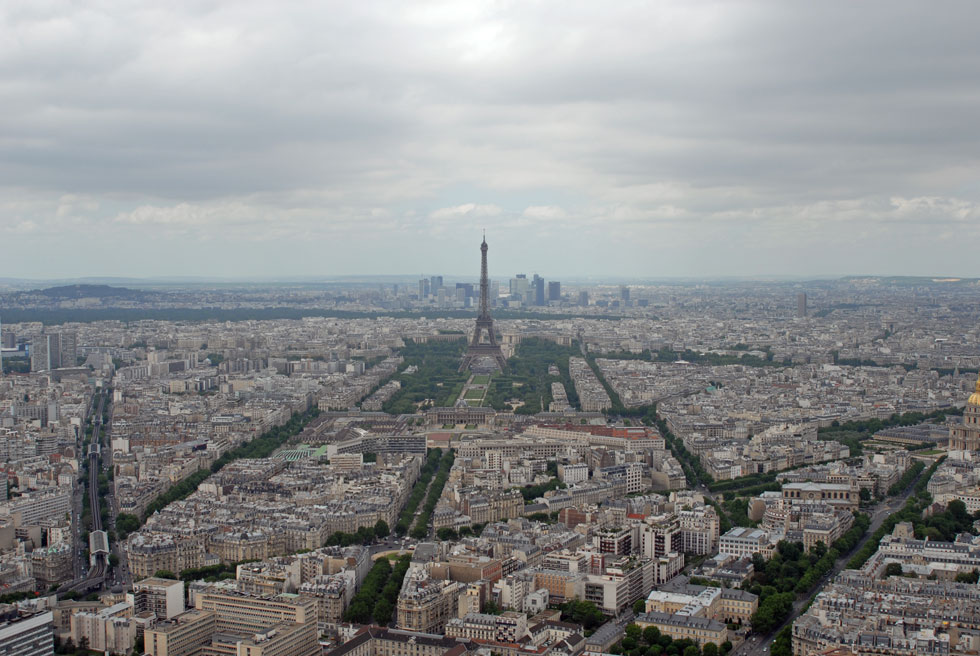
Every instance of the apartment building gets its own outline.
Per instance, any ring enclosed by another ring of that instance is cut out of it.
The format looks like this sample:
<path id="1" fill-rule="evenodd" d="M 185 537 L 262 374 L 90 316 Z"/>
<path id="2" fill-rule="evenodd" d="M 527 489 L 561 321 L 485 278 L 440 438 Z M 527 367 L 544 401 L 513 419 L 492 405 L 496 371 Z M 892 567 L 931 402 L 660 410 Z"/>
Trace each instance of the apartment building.
<path id="1" fill-rule="evenodd" d="M 285 622 L 316 625 L 316 601 L 312 599 L 293 594 L 284 594 L 273 597 L 256 597 L 235 592 L 214 589 L 195 595 L 195 609 L 215 612 L 217 631 L 228 631 L 245 634 L 262 630 Z"/>
<path id="2" fill-rule="evenodd" d="M 676 613 L 672 614 L 657 612 L 649 612 L 638 615 L 634 623 L 643 628 L 654 626 L 663 634 L 669 635 L 673 640 L 689 639 L 702 646 L 710 642 L 720 645 L 728 639 L 728 630 L 726 624 L 710 618 Z"/>
<path id="3" fill-rule="evenodd" d="M 444 636 L 397 630 L 372 626 L 363 628 L 340 646 L 328 652 L 325 656 L 461 656 L 477 649 L 478 645 L 473 642 Z"/>
<path id="4" fill-rule="evenodd" d="M 50 656 L 54 652 L 53 635 L 53 615 L 51 611 L 35 612 L 22 612 L 12 605 L 0 605 L 0 653 L 4 656 Z"/>
<path id="5" fill-rule="evenodd" d="M 152 577 L 134 583 L 131 601 L 136 615 L 148 612 L 152 613 L 159 619 L 171 619 L 185 611 L 184 598 L 184 584 L 181 580 L 164 579 Z"/>
<path id="6" fill-rule="evenodd" d="M 172 618 L 158 623 L 151 628 L 147 628 L 144 634 L 144 649 L 149 656 L 197 656 L 211 640 L 217 629 L 217 617 L 214 611 L 191 609 Z"/>
<path id="7" fill-rule="evenodd" d="M 407 574 L 397 602 L 397 627 L 401 629 L 431 633 L 440 633 L 444 631 L 447 622 L 456 615 L 459 596 L 464 586 L 457 582 L 432 579 L 424 568 L 418 567 Z"/>

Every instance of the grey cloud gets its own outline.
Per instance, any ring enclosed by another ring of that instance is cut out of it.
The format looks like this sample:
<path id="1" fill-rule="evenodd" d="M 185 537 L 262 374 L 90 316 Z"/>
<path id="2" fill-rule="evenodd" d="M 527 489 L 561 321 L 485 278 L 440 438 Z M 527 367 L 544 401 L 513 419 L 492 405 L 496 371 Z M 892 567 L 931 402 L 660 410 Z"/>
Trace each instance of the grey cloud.
<path id="1" fill-rule="evenodd" d="M 701 272 L 616 257 L 625 240 L 635 249 L 667 235 L 677 243 L 703 243 L 704 257 L 722 271 L 727 246 L 741 234 L 771 249 L 799 249 L 798 235 L 833 244 L 842 220 L 867 235 L 890 223 L 907 232 L 891 235 L 896 250 L 944 268 L 951 259 L 938 229 L 913 251 L 917 224 L 954 228 L 976 213 L 980 98 L 980 47 L 974 34 L 980 8 L 971 2 L 946 3 L 940 8 L 905 1 L 850 3 L 718 2 L 610 3 L 299 3 L 233 2 L 143 4 L 104 2 L 27 3 L 0 11 L 0 231 L 13 241 L 46 231 L 84 242 L 97 225 L 123 248 L 163 232 L 208 238 L 221 229 L 229 239 L 288 241 L 291 233 L 369 244 L 380 222 L 401 238 L 379 248 L 379 261 L 358 260 L 358 266 L 412 265 L 390 255 L 415 247 L 430 258 L 426 238 L 444 242 L 493 218 L 515 241 L 547 233 L 573 251 L 597 250 L 602 272 L 644 275 Z M 825 258 L 813 273 L 851 272 L 849 259 Z M 282 258 L 283 273 L 321 273 L 309 264 Z M 565 258 L 540 253 L 543 269 L 564 267 Z M 587 242 L 555 229 L 561 224 L 592 235 Z M 71 193 L 86 200 L 59 211 L 60 199 Z M 446 208 L 474 207 L 450 225 Z M 900 258 L 871 264 L 902 273 Z M 769 261 L 772 274 L 802 258 Z M 704 227 L 720 222 L 732 233 L 708 233 Z M 497 217 L 478 216 L 488 205 L 501 208 Z"/>

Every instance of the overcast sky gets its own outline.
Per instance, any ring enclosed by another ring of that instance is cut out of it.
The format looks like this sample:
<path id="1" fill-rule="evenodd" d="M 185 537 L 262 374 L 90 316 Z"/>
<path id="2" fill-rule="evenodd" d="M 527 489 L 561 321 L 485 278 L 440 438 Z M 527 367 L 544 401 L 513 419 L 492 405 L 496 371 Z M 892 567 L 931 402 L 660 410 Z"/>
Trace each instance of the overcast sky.
<path id="1" fill-rule="evenodd" d="M 252 277 L 355 274 L 478 274 L 481 231 L 486 227 L 492 277 L 538 272 L 546 277 L 884 274 L 980 276 L 980 2 L 548 2 L 247 2 L 30 1 L 0 3 L 0 277 L 197 275 Z"/>

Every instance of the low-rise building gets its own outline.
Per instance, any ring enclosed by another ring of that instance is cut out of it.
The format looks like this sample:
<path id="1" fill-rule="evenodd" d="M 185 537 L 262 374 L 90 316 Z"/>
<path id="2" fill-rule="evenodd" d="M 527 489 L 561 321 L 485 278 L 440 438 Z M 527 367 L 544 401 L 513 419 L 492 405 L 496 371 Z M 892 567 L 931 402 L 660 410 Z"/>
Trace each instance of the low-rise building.
<path id="1" fill-rule="evenodd" d="M 636 617 L 635 623 L 642 628 L 655 627 L 663 634 L 668 635 L 674 640 L 689 639 L 701 646 L 711 642 L 720 645 L 728 639 L 728 630 L 726 624 L 706 617 L 677 613 L 670 614 L 658 612 L 645 612 Z"/>
<path id="2" fill-rule="evenodd" d="M 741 527 L 734 527 L 719 538 L 719 553 L 732 555 L 740 557 L 747 556 L 751 557 L 754 553 L 760 553 L 768 556 L 772 549 L 769 533 L 763 530 Z"/>
<path id="3" fill-rule="evenodd" d="M 217 618 L 215 612 L 195 609 L 191 609 L 170 619 L 159 622 L 144 632 L 144 647 L 148 656 L 195 656 L 201 653 L 204 648 L 212 639 L 217 629 Z"/>

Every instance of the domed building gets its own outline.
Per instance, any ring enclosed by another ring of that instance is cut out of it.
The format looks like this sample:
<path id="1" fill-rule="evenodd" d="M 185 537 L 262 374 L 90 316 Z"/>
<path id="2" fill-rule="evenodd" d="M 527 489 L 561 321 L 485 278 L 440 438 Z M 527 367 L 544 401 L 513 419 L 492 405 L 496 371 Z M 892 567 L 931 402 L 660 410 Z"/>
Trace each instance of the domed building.
<path id="1" fill-rule="evenodd" d="M 950 431 L 949 450 L 960 450 L 975 451 L 980 450 L 980 379 L 978 379 L 974 393 L 969 398 L 965 407 L 961 423 L 952 425 Z"/>

